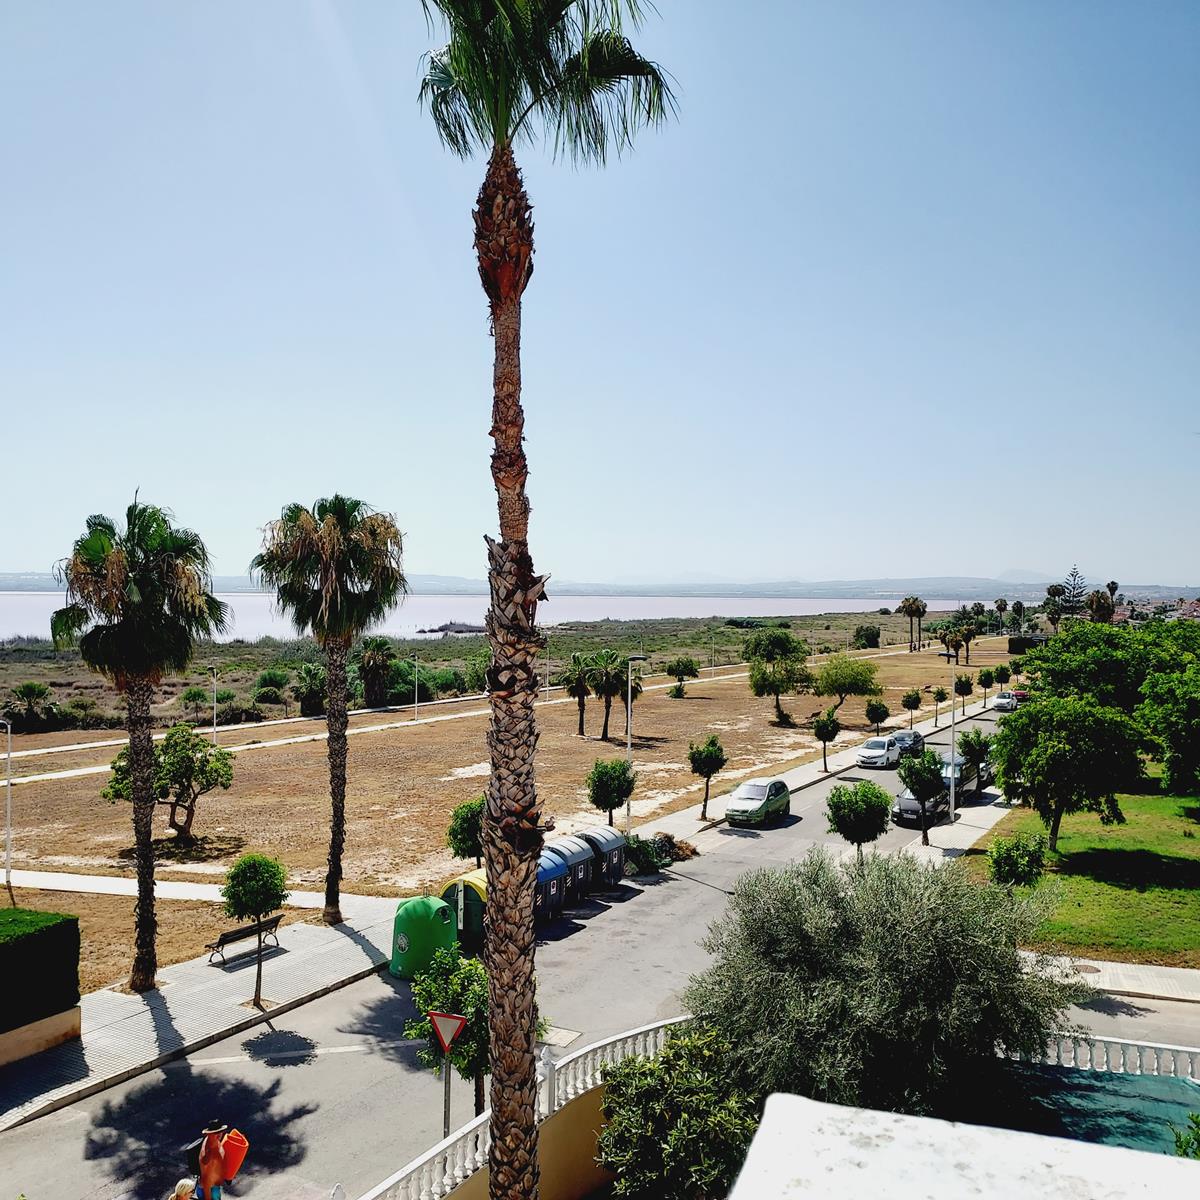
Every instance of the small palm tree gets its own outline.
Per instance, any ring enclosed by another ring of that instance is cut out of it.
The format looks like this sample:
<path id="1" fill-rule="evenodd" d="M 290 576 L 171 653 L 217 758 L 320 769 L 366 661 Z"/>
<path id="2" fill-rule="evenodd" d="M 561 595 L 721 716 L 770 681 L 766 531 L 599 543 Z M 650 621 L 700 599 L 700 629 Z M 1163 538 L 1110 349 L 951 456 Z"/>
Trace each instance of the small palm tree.
<path id="1" fill-rule="evenodd" d="M 298 633 L 310 632 L 326 654 L 328 751 L 332 816 L 325 893 L 324 920 L 330 924 L 341 923 L 340 890 L 345 832 L 345 801 L 347 758 L 348 651 L 354 640 L 384 617 L 408 589 L 402 566 L 402 537 L 392 515 L 376 512 L 357 499 L 337 495 L 316 501 L 311 510 L 300 504 L 289 504 L 265 530 L 263 549 L 250 565 L 275 592 L 280 609 L 290 616 Z"/>
<path id="2" fill-rule="evenodd" d="M 995 610 L 999 618 L 1000 628 L 1002 634 L 1004 627 L 1004 615 L 1008 608 L 1008 602 L 1006 598 L 1001 597 L 996 599 L 994 603 Z"/>
<path id="3" fill-rule="evenodd" d="M 45 684 L 39 681 L 27 681 L 15 686 L 12 690 L 13 699 L 24 706 L 24 719 L 31 724 L 37 719 L 37 707 L 48 699 L 51 689 Z"/>
<path id="4" fill-rule="evenodd" d="M 369 708 L 380 708 L 386 706 L 391 667 L 397 656 L 391 642 L 384 636 L 369 636 L 362 639 L 355 653 L 354 661 L 358 668 L 359 677 L 363 685 L 365 706 Z"/>
<path id="5" fill-rule="evenodd" d="M 587 678 L 588 685 L 597 699 L 602 700 L 604 707 L 604 713 L 601 740 L 608 740 L 611 710 L 613 699 L 622 694 L 625 687 L 625 663 L 617 652 L 606 649 L 594 653 L 591 657 Z"/>
<path id="6" fill-rule="evenodd" d="M 1115 604 L 1117 601 L 1117 596 L 1120 586 L 1118 581 L 1111 580 L 1106 583 L 1106 589 Z"/>
<path id="7" fill-rule="evenodd" d="M 554 676 L 552 681 L 555 685 L 563 687 L 567 694 L 578 702 L 578 736 L 585 737 L 585 712 L 586 700 L 591 694 L 589 679 L 591 668 L 591 658 L 582 652 L 574 652 L 569 659 Z"/>
<path id="8" fill-rule="evenodd" d="M 157 966 L 154 882 L 153 816 L 156 804 L 155 761 L 150 712 L 154 689 L 166 673 L 184 671 L 192 657 L 196 640 L 226 629 L 227 607 L 212 595 L 208 551 L 194 531 L 173 527 L 169 512 L 134 498 L 125 515 L 124 529 L 106 515 L 88 517 L 85 534 L 76 540 L 71 554 L 58 568 L 66 589 L 66 605 L 52 614 L 51 631 L 56 646 L 78 645 L 82 659 L 91 669 L 109 678 L 126 700 L 131 793 L 138 895 L 135 905 L 135 953 L 128 986 L 141 993 L 154 987 Z"/>
<path id="9" fill-rule="evenodd" d="M 902 599 L 896 610 L 908 618 L 910 627 L 909 651 L 913 652 L 916 648 L 914 638 L 914 623 L 920 601 L 916 596 L 909 596 Z"/>

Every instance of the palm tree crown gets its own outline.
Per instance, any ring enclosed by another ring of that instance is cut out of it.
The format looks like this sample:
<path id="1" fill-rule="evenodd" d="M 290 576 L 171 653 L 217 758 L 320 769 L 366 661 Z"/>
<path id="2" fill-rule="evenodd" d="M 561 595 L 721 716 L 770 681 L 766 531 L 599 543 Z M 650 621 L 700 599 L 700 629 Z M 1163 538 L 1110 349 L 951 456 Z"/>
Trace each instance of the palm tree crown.
<path id="1" fill-rule="evenodd" d="M 276 592 L 280 608 L 290 616 L 298 633 L 310 631 L 321 646 L 334 641 L 345 645 L 384 616 L 408 589 L 402 566 L 402 536 L 392 515 L 376 512 L 361 501 L 339 495 L 317 500 L 311 510 L 300 504 L 289 504 L 265 530 L 264 547 L 250 565 Z"/>
<path id="2" fill-rule="evenodd" d="M 66 605 L 52 614 L 51 631 L 57 646 L 78 644 L 82 658 L 92 669 L 110 678 L 121 691 L 132 678 L 157 683 L 166 672 L 184 670 L 191 658 L 195 640 L 225 630 L 228 619 L 228 607 L 212 595 L 208 553 L 197 533 L 172 526 L 170 512 L 135 500 L 127 508 L 124 530 L 107 516 L 95 515 L 86 520 L 86 533 L 75 541 L 71 555 L 59 566 L 59 574 L 66 587 Z"/>

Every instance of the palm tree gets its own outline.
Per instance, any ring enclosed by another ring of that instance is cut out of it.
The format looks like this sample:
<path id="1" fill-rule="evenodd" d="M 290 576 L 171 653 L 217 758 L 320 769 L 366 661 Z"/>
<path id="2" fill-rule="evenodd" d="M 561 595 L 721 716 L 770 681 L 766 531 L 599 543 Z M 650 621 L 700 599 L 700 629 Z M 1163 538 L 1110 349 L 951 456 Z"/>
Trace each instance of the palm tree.
<path id="1" fill-rule="evenodd" d="M 635 666 L 626 659 L 623 664 L 621 672 L 621 690 L 620 694 L 625 714 L 625 732 L 629 734 L 631 717 L 630 702 L 636 702 L 643 692 L 643 686 L 640 667 Z"/>
<path id="2" fill-rule="evenodd" d="M 995 600 L 994 605 L 995 610 L 999 618 L 1000 628 L 1000 633 L 1003 633 L 1004 625 L 1004 614 L 1008 608 L 1008 602 L 1006 598 L 1000 597 Z"/>
<path id="3" fill-rule="evenodd" d="M 970 646 L 977 634 L 977 629 L 974 623 L 968 622 L 960 627 L 958 632 L 966 655 L 966 665 L 970 665 Z"/>
<path id="4" fill-rule="evenodd" d="M 365 706 L 369 708 L 381 708 L 386 706 L 391 667 L 397 656 L 391 642 L 384 636 L 369 636 L 362 639 L 353 658 L 363 685 Z"/>
<path id="5" fill-rule="evenodd" d="M 1114 600 L 1108 591 L 1103 589 L 1095 589 L 1088 594 L 1085 601 L 1091 621 L 1101 623 L 1110 623 L 1114 613 Z"/>
<path id="6" fill-rule="evenodd" d="M 585 737 L 585 713 L 586 699 L 591 693 L 589 682 L 591 663 L 590 657 L 582 652 L 574 652 L 553 678 L 553 683 L 564 688 L 568 696 L 576 699 L 578 708 L 578 736 Z"/>
<path id="7" fill-rule="evenodd" d="M 184 671 L 192 657 L 196 640 L 226 629 L 227 607 L 212 595 L 208 553 L 196 533 L 172 526 L 169 512 L 135 499 L 127 508 L 123 530 L 108 516 L 89 516 L 85 534 L 75 541 L 71 555 L 59 566 L 59 575 L 66 588 L 66 605 L 52 615 L 51 630 L 56 647 L 77 644 L 87 666 L 110 680 L 126 700 L 137 889 L 135 908 L 135 953 L 128 986 L 141 993 L 154 987 L 157 967 L 152 825 L 155 806 L 155 761 L 150 712 L 154 689 L 166 673 Z"/>
<path id="8" fill-rule="evenodd" d="M 265 531 L 263 548 L 250 565 L 276 593 L 280 610 L 289 615 L 298 633 L 310 632 L 325 653 L 327 674 L 326 721 L 332 816 L 325 894 L 324 920 L 330 924 L 341 923 L 340 886 L 345 835 L 345 801 L 347 750 L 347 660 L 352 642 L 383 618 L 408 589 L 402 566 L 402 537 L 392 515 L 376 512 L 359 500 L 336 495 L 316 501 L 311 510 L 298 503 L 288 504 Z"/>
<path id="9" fill-rule="evenodd" d="M 908 618 L 910 627 L 910 637 L 909 646 L 910 652 L 914 652 L 914 623 L 920 601 L 914 595 L 903 598 L 896 610 Z"/>
<path id="10" fill-rule="evenodd" d="M 626 685 L 625 662 L 614 650 L 604 649 L 594 653 L 591 657 L 587 678 L 587 683 L 596 698 L 602 700 L 604 705 L 604 713 L 601 740 L 608 740 L 611 708 L 613 699 L 622 694 Z"/>
<path id="11" fill-rule="evenodd" d="M 462 158 L 482 150 L 489 161 L 473 214 L 479 274 L 489 303 L 494 349 L 491 467 L 499 511 L 500 541 L 488 540 L 491 607 L 487 623 L 493 652 L 489 691 L 491 774 L 485 828 L 489 921 L 487 950 L 491 1036 L 491 1196 L 536 1196 L 537 1162 L 533 898 L 542 837 L 540 808 L 534 782 L 536 656 L 543 642 L 535 628 L 536 603 L 544 597 L 544 579 L 535 574 L 527 540 L 529 511 L 520 364 L 521 302 L 533 268 L 533 223 L 514 148 L 543 134 L 558 151 L 578 161 L 604 162 L 610 148 L 626 148 L 641 125 L 660 125 L 673 110 L 674 101 L 664 72 L 633 49 L 622 26 L 639 24 L 639 0 L 558 0 L 554 3 L 482 3 L 478 0 L 422 0 L 427 16 L 439 15 L 449 37 L 446 45 L 428 55 L 420 92 L 444 144 Z"/>
<path id="12" fill-rule="evenodd" d="M 1056 634 L 1063 614 L 1062 613 L 1061 601 L 1053 597 L 1048 597 L 1043 605 L 1043 614 L 1052 627 L 1052 631 Z"/>
<path id="13" fill-rule="evenodd" d="M 928 611 L 927 603 L 917 597 L 916 615 L 917 619 L 917 645 L 919 650 L 922 643 L 922 622 Z"/>
<path id="14" fill-rule="evenodd" d="M 965 643 L 964 631 L 957 629 L 951 629 L 946 636 L 945 643 L 948 651 L 953 653 L 956 665 L 960 663 L 960 654 Z"/>
<path id="15" fill-rule="evenodd" d="M 1118 581 L 1111 580 L 1107 582 L 1106 587 L 1110 597 L 1113 601 L 1115 605 L 1117 601 L 1117 595 L 1120 586 Z"/>

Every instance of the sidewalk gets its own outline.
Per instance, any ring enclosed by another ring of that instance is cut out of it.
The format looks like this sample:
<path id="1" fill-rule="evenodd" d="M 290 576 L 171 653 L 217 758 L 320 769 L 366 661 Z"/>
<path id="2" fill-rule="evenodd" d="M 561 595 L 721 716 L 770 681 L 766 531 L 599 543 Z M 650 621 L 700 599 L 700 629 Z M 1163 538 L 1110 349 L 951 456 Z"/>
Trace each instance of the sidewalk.
<path id="1" fill-rule="evenodd" d="M 282 1013 L 368 975 L 389 960 L 395 900 L 347 896 L 343 898 L 347 922 L 340 926 L 293 924 L 279 929 L 279 949 L 271 948 L 263 955 L 263 993 L 270 1003 L 266 1013 L 250 1006 L 256 961 L 253 953 L 230 954 L 227 965 L 208 965 L 206 956 L 159 970 L 160 987 L 138 996 L 105 988 L 82 997 L 82 1038 L 0 1068 L 0 1131 L 73 1102 Z M 169 888 L 190 888 L 187 898 L 211 898 L 192 895 L 214 885 L 159 884 L 158 895 L 173 895 Z M 133 881 L 90 876 L 75 878 L 117 884 Z"/>

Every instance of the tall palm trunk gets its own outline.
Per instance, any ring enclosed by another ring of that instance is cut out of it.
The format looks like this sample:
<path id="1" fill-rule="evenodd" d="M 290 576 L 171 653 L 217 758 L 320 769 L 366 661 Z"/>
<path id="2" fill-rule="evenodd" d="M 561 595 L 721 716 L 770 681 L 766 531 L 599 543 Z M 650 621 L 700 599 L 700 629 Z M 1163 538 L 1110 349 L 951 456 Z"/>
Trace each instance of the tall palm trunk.
<path id="1" fill-rule="evenodd" d="M 609 737 L 609 728 L 612 700 L 612 696 L 607 694 L 604 698 L 604 714 L 601 737 L 601 740 L 607 741 Z"/>
<path id="2" fill-rule="evenodd" d="M 330 779 L 331 813 L 330 847 L 328 856 L 323 919 L 329 924 L 339 924 L 343 919 L 340 910 L 340 887 L 345 836 L 345 802 L 347 767 L 347 666 L 348 644 L 332 639 L 326 646 L 327 662 L 327 747 Z"/>
<path id="3" fill-rule="evenodd" d="M 585 710 L 586 698 L 581 695 L 577 697 L 578 711 L 578 736 L 585 737 Z"/>
<path id="4" fill-rule="evenodd" d="M 485 954 L 488 969 L 491 1084 L 491 1145 L 489 1153 L 489 1189 L 492 1200 L 535 1200 L 538 1194 L 536 1039 L 533 914 L 537 864 L 543 838 L 534 776 L 536 659 L 543 642 L 535 627 L 537 602 L 545 596 L 544 579 L 535 574 L 527 543 L 529 504 L 525 489 L 528 470 L 523 443 L 520 352 L 521 296 L 532 270 L 533 232 L 529 202 L 509 147 L 494 149 L 474 212 L 480 276 L 490 303 L 494 344 L 493 450 L 491 464 L 498 505 L 500 541 L 487 538 L 491 607 L 486 619 L 493 660 L 488 674 L 491 723 L 488 736 L 491 770 L 483 827 L 488 893 L 488 915 Z"/>
<path id="5" fill-rule="evenodd" d="M 138 679 L 129 683 L 126 689 L 129 739 L 129 753 L 137 882 L 137 899 L 135 905 L 135 953 L 129 984 L 131 991 L 143 992 L 154 988 L 157 967 L 154 880 L 155 863 L 152 838 L 153 816 L 156 805 L 154 790 L 155 769 L 150 710 L 153 688 L 148 680 Z"/>

